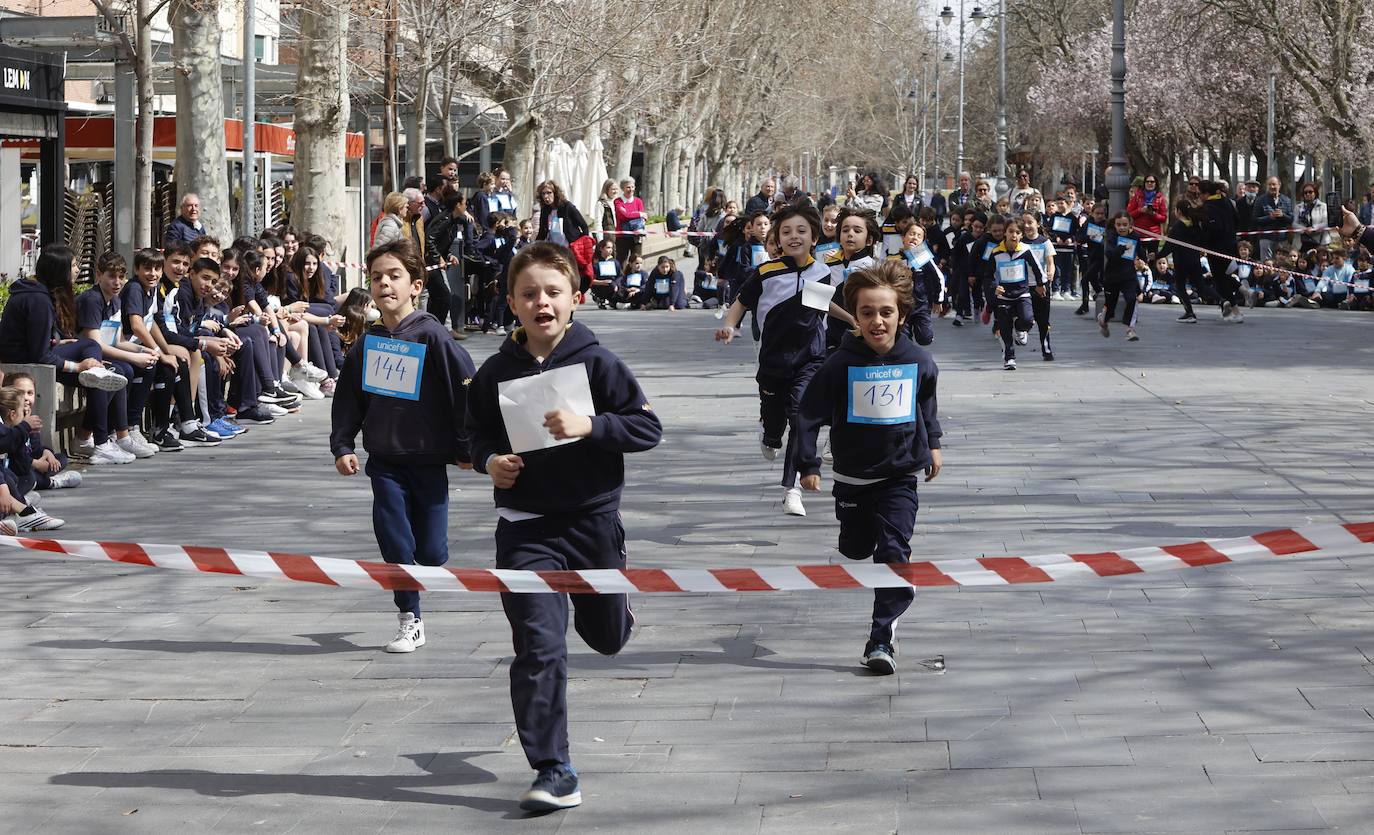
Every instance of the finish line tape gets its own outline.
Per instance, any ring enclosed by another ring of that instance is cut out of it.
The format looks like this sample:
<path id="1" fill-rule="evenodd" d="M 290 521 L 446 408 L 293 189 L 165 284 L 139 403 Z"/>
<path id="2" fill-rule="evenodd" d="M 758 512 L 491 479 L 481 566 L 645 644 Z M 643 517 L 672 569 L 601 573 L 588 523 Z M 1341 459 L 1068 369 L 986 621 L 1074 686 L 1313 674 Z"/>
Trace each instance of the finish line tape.
<path id="1" fill-rule="evenodd" d="M 742 592 L 1031 584 L 1092 577 L 1109 577 L 1258 560 L 1374 542 L 1374 522 L 1320 525 L 1270 531 L 1249 536 L 1109 552 L 929 561 L 900 564 L 865 563 L 713 569 L 606 569 L 567 571 L 539 571 L 415 566 L 281 553 L 188 546 L 53 540 L 0 536 L 0 545 L 94 560 L 179 570 L 372 589 L 483 593 L 501 592 L 598 594 L 621 593 Z"/>

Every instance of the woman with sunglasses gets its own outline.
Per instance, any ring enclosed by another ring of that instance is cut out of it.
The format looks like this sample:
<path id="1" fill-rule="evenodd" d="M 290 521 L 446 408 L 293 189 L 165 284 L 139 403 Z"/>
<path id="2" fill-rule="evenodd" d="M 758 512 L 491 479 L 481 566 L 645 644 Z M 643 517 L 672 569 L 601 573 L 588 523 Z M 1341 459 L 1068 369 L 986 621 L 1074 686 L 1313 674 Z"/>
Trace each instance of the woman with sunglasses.
<path id="1" fill-rule="evenodd" d="M 971 206 L 985 214 L 990 213 L 993 209 L 995 204 L 991 194 L 991 187 L 988 181 L 980 179 L 975 183 L 975 191 Z"/>
<path id="2" fill-rule="evenodd" d="M 1159 241 L 1154 237 L 1162 234 L 1163 225 L 1168 221 L 1167 201 L 1163 191 L 1159 189 L 1159 181 L 1154 174 L 1146 174 L 1140 188 L 1135 189 L 1126 209 L 1134 227 L 1141 232 L 1140 239 L 1140 246 L 1144 260 L 1148 263 L 1154 260 L 1153 256 L 1158 251 Z"/>
<path id="3" fill-rule="evenodd" d="M 1326 204 L 1319 199 L 1316 183 L 1307 182 L 1299 188 L 1300 201 L 1296 207 L 1296 225 L 1304 230 L 1301 234 L 1301 249 L 1305 251 L 1330 244 L 1330 233 L 1325 231 L 1328 225 L 1328 212 Z"/>

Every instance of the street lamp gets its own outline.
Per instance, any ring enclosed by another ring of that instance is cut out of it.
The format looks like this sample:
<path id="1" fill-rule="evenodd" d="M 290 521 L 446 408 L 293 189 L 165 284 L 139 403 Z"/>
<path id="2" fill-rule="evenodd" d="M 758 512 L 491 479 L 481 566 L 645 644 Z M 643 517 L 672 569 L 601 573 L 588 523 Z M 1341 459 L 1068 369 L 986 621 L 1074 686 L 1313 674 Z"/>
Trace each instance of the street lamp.
<path id="1" fill-rule="evenodd" d="M 998 93 L 998 106 L 996 118 L 996 138 L 997 144 L 996 177 L 998 196 L 1008 193 L 1010 188 L 1006 178 L 1007 146 L 1006 90 L 1006 17 L 1005 0 L 999 0 L 998 20 L 999 24 Z"/>
<path id="2" fill-rule="evenodd" d="M 1106 182 L 1109 192 L 1109 209 L 1112 214 L 1125 210 L 1130 179 L 1127 166 L 1125 143 L 1125 101 L 1126 57 L 1125 0 L 1113 0 L 1113 28 L 1111 70 L 1111 152 L 1106 171 Z"/>
<path id="3" fill-rule="evenodd" d="M 965 48 L 965 0 L 960 0 L 958 46 L 959 110 L 957 136 L 956 159 L 956 176 L 964 170 L 965 160 L 964 156 L 965 74 L 964 70 Z M 943 23 L 948 24 L 955 16 L 950 6 L 943 6 L 939 16 Z M 980 6 L 976 6 L 966 19 L 978 22 L 986 18 Z"/>

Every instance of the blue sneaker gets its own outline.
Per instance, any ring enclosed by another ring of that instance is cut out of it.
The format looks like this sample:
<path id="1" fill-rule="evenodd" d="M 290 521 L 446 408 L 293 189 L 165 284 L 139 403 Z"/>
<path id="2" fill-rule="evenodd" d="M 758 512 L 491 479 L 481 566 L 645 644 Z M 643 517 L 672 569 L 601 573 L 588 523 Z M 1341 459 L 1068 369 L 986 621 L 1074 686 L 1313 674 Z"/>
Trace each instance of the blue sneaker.
<path id="1" fill-rule="evenodd" d="M 246 427 L 240 426 L 232 422 L 227 417 L 221 417 L 212 422 L 209 428 L 222 436 L 233 437 L 248 431 Z"/>
<path id="2" fill-rule="evenodd" d="M 881 643 L 870 640 L 865 647 L 863 662 L 870 670 L 879 675 L 891 675 L 896 672 L 895 657 L 896 653 L 895 649 L 891 644 Z"/>
<path id="3" fill-rule="evenodd" d="M 224 440 L 233 438 L 235 434 L 232 429 L 226 426 L 221 418 L 213 421 L 204 427 L 207 432 Z"/>
<path id="4" fill-rule="evenodd" d="M 577 774 L 570 764 L 560 764 L 555 766 L 541 769 L 529 789 L 520 796 L 519 805 L 522 810 L 534 812 L 548 812 L 575 807 L 582 803 Z"/>

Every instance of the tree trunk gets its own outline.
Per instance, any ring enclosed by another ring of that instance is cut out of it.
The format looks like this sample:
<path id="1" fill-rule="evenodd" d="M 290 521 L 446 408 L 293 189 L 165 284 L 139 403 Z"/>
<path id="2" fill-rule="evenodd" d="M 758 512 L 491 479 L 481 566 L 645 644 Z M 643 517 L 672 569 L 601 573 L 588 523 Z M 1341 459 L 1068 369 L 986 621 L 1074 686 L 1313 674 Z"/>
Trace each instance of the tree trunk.
<path id="1" fill-rule="evenodd" d="M 412 129 L 415 135 L 407 141 L 407 172 L 409 176 L 424 177 L 428 121 L 428 94 L 431 74 L 429 69 L 430 53 L 427 42 L 421 46 L 419 60 L 420 67 L 414 93 Z"/>
<path id="2" fill-rule="evenodd" d="M 190 0 L 174 0 L 169 11 L 174 38 L 173 57 L 177 107 L 176 134 L 176 178 L 179 196 L 194 192 L 200 197 L 202 221 L 208 231 L 226 240 L 234 238 L 229 203 L 220 58 L 221 31 L 218 20 L 219 0 L 204 0 L 198 5 Z"/>
<path id="3" fill-rule="evenodd" d="M 345 138 L 350 116 L 347 50 L 348 6 L 321 0 L 305 0 L 301 7 L 297 87 L 293 126 L 296 134 L 292 220 L 297 227 L 318 233 L 334 244 L 337 253 L 346 238 L 347 198 L 345 188 Z"/>
<path id="4" fill-rule="evenodd" d="M 151 228 L 154 91 L 152 77 L 152 38 L 144 36 L 148 29 L 141 26 L 136 38 L 133 66 L 135 77 L 137 103 L 135 160 L 134 165 L 134 229 L 133 242 L 135 249 L 153 245 L 156 234 Z M 146 21 L 149 15 L 148 0 L 136 0 L 135 21 Z"/>
<path id="5" fill-rule="evenodd" d="M 643 171 L 639 184 L 638 192 L 644 201 L 646 211 L 650 214 L 663 214 L 662 181 L 664 154 L 664 142 L 646 139 L 644 146 Z"/>
<path id="6" fill-rule="evenodd" d="M 522 212 L 529 212 L 533 198 L 534 181 L 535 147 L 538 140 L 539 126 L 537 117 L 524 108 L 523 101 L 507 105 L 506 112 L 509 123 L 514 127 L 506 137 L 502 165 L 511 173 L 512 189 Z"/>
<path id="7" fill-rule="evenodd" d="M 614 154 L 611 159 L 612 165 L 611 177 L 618 181 L 622 180 L 631 176 L 635 136 L 638 126 L 638 122 L 633 113 L 627 111 L 616 126 L 614 150 Z"/>
<path id="8" fill-rule="evenodd" d="M 682 208 L 681 176 L 683 149 L 680 141 L 675 140 L 667 144 L 664 166 L 664 201 L 665 209 Z"/>

